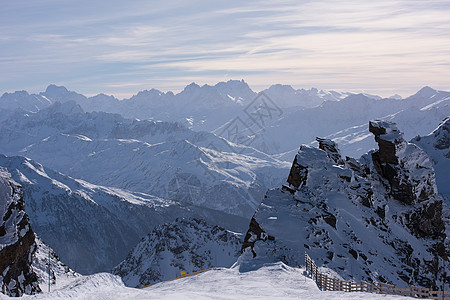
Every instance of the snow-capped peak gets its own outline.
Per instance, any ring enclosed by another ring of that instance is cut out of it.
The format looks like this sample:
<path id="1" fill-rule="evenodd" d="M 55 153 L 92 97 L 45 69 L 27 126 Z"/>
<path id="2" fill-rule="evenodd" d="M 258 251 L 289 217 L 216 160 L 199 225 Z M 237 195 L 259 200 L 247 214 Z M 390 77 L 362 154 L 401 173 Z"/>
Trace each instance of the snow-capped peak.
<path id="1" fill-rule="evenodd" d="M 423 97 L 427 97 L 427 98 L 432 96 L 438 92 L 434 89 L 428 86 L 426 86 L 422 88 L 414 95 L 416 96 Z"/>
<path id="2" fill-rule="evenodd" d="M 69 91 L 63 86 L 58 86 L 54 84 L 50 84 L 46 89 L 46 91 L 42 94 L 46 94 L 44 95 L 52 97 L 58 96 L 56 97 L 61 96 L 67 94 Z"/>

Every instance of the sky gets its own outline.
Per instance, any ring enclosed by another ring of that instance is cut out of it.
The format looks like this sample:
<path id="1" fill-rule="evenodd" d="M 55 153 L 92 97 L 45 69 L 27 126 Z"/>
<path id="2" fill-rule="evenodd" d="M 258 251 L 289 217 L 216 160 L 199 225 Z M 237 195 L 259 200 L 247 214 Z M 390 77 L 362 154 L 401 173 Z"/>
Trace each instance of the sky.
<path id="1" fill-rule="evenodd" d="M 128 97 L 142 90 L 154 88 L 164 91 L 179 91 L 192 82 L 202 85 L 235 79 L 244 79 L 254 91 L 259 91 L 278 83 L 291 85 L 295 88 L 316 88 L 328 90 L 364 92 L 386 96 L 397 94 L 408 96 L 426 85 L 442 90 L 450 90 L 450 1 L 382 0 L 269 1 L 265 0 L 234 1 L 198 0 L 135 1 L 97 0 L 28 0 L 16 1 L 0 0 L 0 93 L 21 90 L 32 92 L 44 91 L 48 84 L 64 85 L 69 89 L 88 95 L 101 93 L 112 94 L 119 98 Z"/>

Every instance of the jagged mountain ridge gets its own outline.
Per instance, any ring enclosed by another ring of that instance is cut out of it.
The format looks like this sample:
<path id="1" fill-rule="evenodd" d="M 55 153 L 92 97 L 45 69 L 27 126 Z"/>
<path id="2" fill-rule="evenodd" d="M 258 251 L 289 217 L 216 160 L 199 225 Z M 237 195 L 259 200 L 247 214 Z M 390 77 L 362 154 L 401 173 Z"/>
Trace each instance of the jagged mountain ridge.
<path id="1" fill-rule="evenodd" d="M 45 92 L 31 95 L 24 91 L 12 93 L 4 93 L 0 100 L 0 109 L 12 110 L 18 108 L 35 112 L 55 102 L 75 101 L 87 112 L 101 111 L 121 114 L 125 117 L 169 121 L 177 121 L 197 130 L 211 131 L 236 116 L 255 98 L 256 94 L 243 80 L 230 80 L 226 82 L 220 82 L 213 86 L 207 85 L 200 86 L 194 83 L 187 85 L 180 93 L 164 92 L 154 89 L 141 91 L 128 99 L 119 100 L 115 97 L 102 94 L 91 97 L 87 97 L 72 91 L 68 91 L 64 86 L 49 85 Z M 309 90 L 302 89 L 296 90 L 290 86 L 275 85 L 265 90 L 281 107 L 286 108 L 298 106 L 305 107 L 312 107 L 320 104 L 326 100 L 338 100 L 351 93 L 319 91 L 313 88 Z"/>
<path id="2" fill-rule="evenodd" d="M 156 197 L 140 193 L 134 193 L 114 188 L 97 186 L 81 180 L 76 180 L 45 167 L 29 159 L 21 157 L 7 157 L 0 154 L 0 166 L 8 167 L 14 179 L 22 185 L 24 194 L 27 211 L 34 229 L 44 241 L 54 249 L 65 262 L 81 273 L 90 273 L 110 270 L 122 260 L 141 237 L 151 231 L 154 226 L 171 221 L 180 216 L 189 216 L 206 219 L 238 231 L 245 227 L 246 219 L 190 205 L 183 205 L 175 201 Z"/>
<path id="3" fill-rule="evenodd" d="M 1 137 L 3 153 L 17 152 L 25 147 L 38 142 L 45 138 L 58 133 L 74 134 L 83 135 L 92 138 L 112 139 L 117 138 L 138 139 L 149 142 L 156 143 L 161 142 L 174 136 L 187 139 L 195 139 L 196 134 L 178 123 L 156 122 L 154 121 L 126 119 L 119 115 L 101 112 L 85 113 L 81 107 L 73 101 L 68 101 L 64 103 L 57 102 L 44 109 L 32 114 L 19 110 L 5 118 L 1 123 L 2 132 Z"/>
<path id="4" fill-rule="evenodd" d="M 318 139 L 320 149 L 302 145 L 295 158 L 285 188 L 269 190 L 252 219 L 242 247 L 243 254 L 239 260 L 241 270 L 253 269 L 264 263 L 280 260 L 292 266 L 304 264 L 304 250 L 319 264 L 335 271 L 346 280 L 377 282 L 389 282 L 400 286 L 417 285 L 440 288 L 448 262 L 449 249 L 445 242 L 445 226 L 442 216 L 442 200 L 438 194 L 432 164 L 423 150 L 405 140 L 392 122 L 371 121 L 369 130 L 374 134 L 379 145 L 379 150 L 370 152 L 357 160 L 350 158 L 343 159 L 335 143 L 326 139 Z"/>
<path id="5" fill-rule="evenodd" d="M 236 260 L 239 255 L 241 246 L 241 235 L 227 230 L 216 225 L 211 225 L 199 219 L 186 219 L 182 218 L 171 223 L 160 225 L 141 240 L 121 263 L 113 270 L 113 274 L 120 275 L 127 286 L 138 287 L 178 277 L 181 271 L 190 273 L 213 267 L 230 267 Z"/>
<path id="6" fill-rule="evenodd" d="M 348 155 L 359 155 L 369 150 L 374 145 L 370 141 L 370 136 L 363 125 L 367 120 L 376 118 L 389 119 L 403 126 L 405 134 L 409 138 L 418 135 L 425 135 L 431 130 L 431 126 L 449 114 L 449 108 L 441 103 L 439 110 L 436 106 L 448 92 L 438 91 L 426 86 L 415 94 L 405 99 L 394 97 L 385 99 L 372 95 L 319 91 L 313 88 L 309 90 L 302 89 L 296 90 L 289 86 L 281 85 L 274 85 L 263 91 L 282 112 L 281 118 L 266 119 L 263 130 L 257 126 L 250 131 L 257 135 L 250 143 L 253 147 L 270 154 L 283 153 L 287 151 L 294 151 L 290 155 L 294 154 L 298 143 L 311 143 L 314 139 L 313 133 L 338 140 L 344 153 Z M 164 93 L 155 89 L 140 92 L 131 98 L 120 101 L 112 97 L 101 94 L 90 98 L 68 91 L 63 87 L 49 86 L 46 92 L 36 95 L 28 95 L 30 99 L 45 97 L 44 101 L 49 105 L 57 101 L 76 101 L 87 111 L 102 111 L 118 113 L 128 117 L 180 122 L 190 128 L 197 130 L 213 131 L 228 138 L 222 129 L 237 118 L 249 126 L 254 125 L 246 113 L 256 96 L 244 81 L 232 81 L 218 83 L 214 86 L 190 84 L 182 92 L 175 94 L 170 92 Z M 0 107 L 15 107 L 7 104 L 10 98 L 14 99 L 14 94 L 4 93 L 5 101 L 0 100 Z M 336 126 L 324 126 L 329 122 Z M 20 91 L 14 103 L 18 102 Z M 416 120 L 421 120 L 418 126 Z"/>

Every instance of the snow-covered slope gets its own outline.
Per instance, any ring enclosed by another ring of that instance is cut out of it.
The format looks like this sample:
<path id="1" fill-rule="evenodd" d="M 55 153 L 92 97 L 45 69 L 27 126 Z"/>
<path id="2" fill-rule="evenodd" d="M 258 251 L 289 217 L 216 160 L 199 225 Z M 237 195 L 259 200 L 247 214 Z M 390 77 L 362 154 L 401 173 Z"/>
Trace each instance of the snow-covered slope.
<path id="1" fill-rule="evenodd" d="M 281 184 L 283 175 L 289 167 L 289 163 L 277 160 L 253 148 L 233 144 L 211 133 L 192 131 L 177 123 L 130 120 L 114 114 L 100 113 L 84 113 L 80 107 L 73 102 L 68 102 L 63 104 L 57 103 L 34 114 L 19 113 L 0 124 L 0 152 L 13 155 L 24 155 L 71 176 L 101 185 L 113 186 L 181 201 L 237 215 L 250 217 L 266 189 Z"/>
<path id="2" fill-rule="evenodd" d="M 267 89 L 262 92 L 269 96 L 271 100 L 275 102 L 279 107 L 284 108 L 300 107 L 309 108 L 315 107 L 321 105 L 325 101 L 338 101 L 352 94 L 350 93 L 341 93 L 333 91 L 325 91 L 312 88 L 308 90 L 304 89 L 295 89 L 288 85 L 275 84 L 271 86 Z"/>
<path id="3" fill-rule="evenodd" d="M 251 216 L 264 190 L 281 182 L 281 174 L 288 169 L 287 164 L 270 158 L 262 159 L 230 152 L 226 153 L 213 150 L 203 147 L 199 147 L 185 140 L 172 141 L 151 145 L 147 143 L 134 140 L 91 140 L 83 136 L 61 134 L 44 140 L 26 149 L 22 154 L 32 158 L 74 177 L 83 179 L 98 184 L 102 184 L 155 195 L 226 212 L 232 214 L 243 216 Z"/>
<path id="4" fill-rule="evenodd" d="M 450 150 L 450 117 L 447 117 L 440 123 L 438 127 L 429 134 L 425 136 L 418 136 L 410 141 L 422 148 L 428 155 L 431 159 L 436 175 L 436 181 L 439 192 L 449 201 L 450 201 Z M 450 202 L 447 202 L 449 207 L 450 206 Z"/>
<path id="5" fill-rule="evenodd" d="M 134 249 L 128 254 L 127 258 L 114 269 L 113 273 L 121 276 L 125 284 L 132 287 L 140 287 L 157 282 L 178 277 L 182 271 L 190 273 L 213 267 L 230 267 L 236 260 L 240 253 L 241 243 L 241 235 L 215 225 L 211 225 L 201 220 L 195 219 L 178 219 L 174 222 L 157 226 L 152 232 L 142 239 Z"/>
<path id="6" fill-rule="evenodd" d="M 162 283 L 144 289 L 126 288 L 118 276 L 102 273 L 89 276 L 84 276 L 74 281 L 65 288 L 49 294 L 45 293 L 34 296 L 33 299 L 157 299 L 292 299 L 300 299 L 323 300 L 327 299 L 350 300 L 362 299 L 367 300 L 383 299 L 388 300 L 392 299 L 405 300 L 413 298 L 398 296 L 373 294 L 357 292 L 352 293 L 340 292 L 321 292 L 312 280 L 303 276 L 304 269 L 292 268 L 281 263 L 277 263 L 264 266 L 258 270 L 242 273 L 236 268 L 220 268 L 208 271 L 199 275 Z M 5 296 L 0 295 L 0 299 L 10 299 Z M 25 295 L 24 299 L 31 298 Z"/>
<path id="7" fill-rule="evenodd" d="M 285 187 L 268 191 L 252 220 L 245 238 L 240 263 L 241 270 L 253 269 L 267 262 L 282 261 L 293 266 L 304 264 L 304 250 L 319 264 L 335 271 L 345 279 L 374 282 L 390 282 L 399 286 L 418 285 L 441 288 L 444 273 L 448 268 L 449 249 L 445 245 L 445 228 L 442 216 L 442 201 L 437 192 L 433 167 L 426 153 L 418 147 L 405 141 L 394 123 L 382 121 L 371 121 L 369 126 L 379 146 L 379 150 L 370 152 L 357 160 L 350 158 L 343 160 L 335 143 L 326 139 L 318 139 L 320 149 L 302 145 L 296 155 Z"/>
<path id="8" fill-rule="evenodd" d="M 339 101 L 327 101 L 318 107 L 293 109 L 284 111 L 280 118 L 275 118 L 267 121 L 265 128 L 256 132 L 256 138 L 250 145 L 267 153 L 283 153 L 297 148 L 298 144 L 310 144 L 318 136 L 326 137 L 337 141 L 342 147 L 343 154 L 351 156 L 359 156 L 375 146 L 366 125 L 368 120 L 380 118 L 396 122 L 404 129 L 407 138 L 409 139 L 419 134 L 424 135 L 429 133 L 442 119 L 450 114 L 450 92 L 438 91 L 425 87 L 417 93 L 407 98 L 401 100 L 391 99 L 382 99 L 376 100 L 361 94 L 349 96 Z"/>
<path id="9" fill-rule="evenodd" d="M 398 112 L 381 117 L 382 119 L 394 122 L 403 129 L 405 138 L 408 140 L 419 135 L 425 135 L 432 131 L 441 120 L 450 115 L 450 93 L 429 90 L 429 93 L 433 93 L 430 98 L 431 104 L 428 102 L 418 103 L 412 107 L 408 107 Z M 332 139 L 339 144 L 343 154 L 354 157 L 358 157 L 369 150 L 374 149 L 376 144 L 368 130 L 367 126 L 364 121 L 364 124 L 351 127 L 326 136 L 326 138 Z M 408 98 L 403 101 L 408 101 Z M 420 96 L 415 97 L 420 98 Z"/>
<path id="10" fill-rule="evenodd" d="M 111 269 L 123 260 L 132 247 L 136 245 L 140 238 L 149 232 L 157 225 L 169 222 L 181 216 L 191 216 L 207 219 L 237 231 L 242 229 L 247 219 L 231 216 L 220 212 L 197 207 L 190 205 L 182 205 L 177 202 L 140 193 L 134 193 L 114 188 L 108 188 L 94 185 L 82 180 L 76 180 L 39 164 L 29 159 L 21 157 L 7 157 L 0 154 L 0 166 L 8 167 L 14 179 L 22 185 L 28 214 L 35 232 L 60 255 L 63 261 L 80 273 L 91 273 Z"/>
<path id="11" fill-rule="evenodd" d="M 35 237 L 36 244 L 36 249 L 33 254 L 32 263 L 33 270 L 36 274 L 38 278 L 38 283 L 42 290 L 48 291 L 49 282 L 50 280 L 50 290 L 63 288 L 66 284 L 80 277 L 81 275 L 74 271 L 60 260 L 56 252 L 47 245 L 37 236 Z M 49 275 L 49 260 L 50 262 L 50 278 Z"/>

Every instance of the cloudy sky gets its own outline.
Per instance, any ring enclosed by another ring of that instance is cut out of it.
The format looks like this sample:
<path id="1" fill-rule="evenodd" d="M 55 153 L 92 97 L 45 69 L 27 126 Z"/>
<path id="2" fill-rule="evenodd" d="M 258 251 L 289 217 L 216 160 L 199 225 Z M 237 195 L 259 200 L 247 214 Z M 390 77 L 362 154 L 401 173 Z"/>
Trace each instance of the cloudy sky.
<path id="1" fill-rule="evenodd" d="M 397 93 L 406 96 L 427 85 L 437 89 L 450 90 L 450 1 L 384 0 L 268 1 L 264 0 L 238 1 L 189 0 L 144 1 L 40 0 L 8 1 L 0 1 L 0 93 L 17 90 L 42 91 L 51 83 L 65 86 L 71 90 L 90 95 L 102 92 L 123 98 L 144 89 L 157 88 L 161 90 L 179 91 L 188 83 L 211 84 L 231 79 L 244 79 L 256 92 L 276 83 L 290 84 L 295 88 L 317 88 L 331 90 L 362 91 L 387 96 Z"/>

